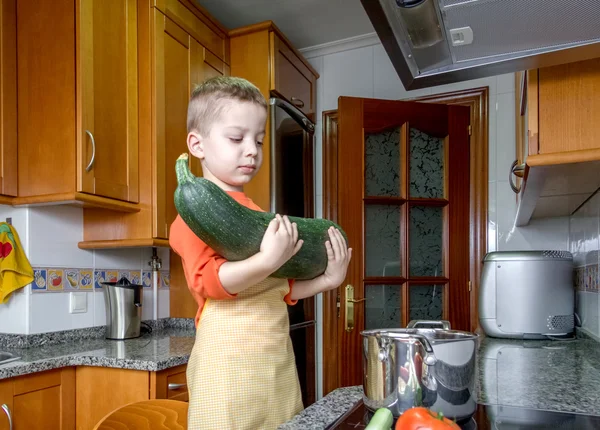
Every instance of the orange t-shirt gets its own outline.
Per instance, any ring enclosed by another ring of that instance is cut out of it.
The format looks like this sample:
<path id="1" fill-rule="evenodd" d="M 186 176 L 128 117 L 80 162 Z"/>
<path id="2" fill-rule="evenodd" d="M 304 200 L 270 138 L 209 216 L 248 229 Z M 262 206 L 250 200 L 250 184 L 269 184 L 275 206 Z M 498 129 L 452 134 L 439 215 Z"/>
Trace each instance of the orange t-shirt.
<path id="1" fill-rule="evenodd" d="M 169 243 L 174 252 L 181 257 L 184 272 L 188 287 L 199 307 L 195 318 L 195 326 L 197 327 L 204 306 L 207 298 L 216 299 L 232 299 L 237 295 L 228 293 L 222 286 L 218 273 L 220 266 L 228 260 L 218 254 L 204 242 L 196 236 L 179 215 L 171 225 Z M 253 210 L 264 211 L 241 191 L 227 191 L 227 193 L 239 203 Z M 292 305 L 298 302 L 291 299 L 293 280 L 289 280 L 290 290 L 284 298 L 285 302 Z"/>

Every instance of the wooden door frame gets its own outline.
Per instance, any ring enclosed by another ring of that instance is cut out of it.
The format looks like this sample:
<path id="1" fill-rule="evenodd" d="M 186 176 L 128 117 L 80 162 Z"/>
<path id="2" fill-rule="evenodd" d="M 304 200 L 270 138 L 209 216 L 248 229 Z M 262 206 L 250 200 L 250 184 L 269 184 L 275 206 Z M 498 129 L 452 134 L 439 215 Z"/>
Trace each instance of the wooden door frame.
<path id="1" fill-rule="evenodd" d="M 480 332 L 478 317 L 478 294 L 482 260 L 487 250 L 488 184 L 488 145 L 489 87 L 481 87 L 470 89 L 410 99 L 400 101 L 414 101 L 468 106 L 471 110 L 470 163 L 470 238 L 469 242 L 470 268 L 470 323 L 471 331 Z M 337 200 L 338 196 L 337 179 L 337 157 L 338 151 L 337 130 L 338 110 L 329 110 L 322 113 L 323 123 L 322 127 L 323 217 L 337 223 Z M 323 396 L 339 387 L 342 362 L 338 356 L 338 314 L 340 310 L 338 299 L 338 289 L 323 293 L 323 334 L 322 338 L 323 358 Z"/>

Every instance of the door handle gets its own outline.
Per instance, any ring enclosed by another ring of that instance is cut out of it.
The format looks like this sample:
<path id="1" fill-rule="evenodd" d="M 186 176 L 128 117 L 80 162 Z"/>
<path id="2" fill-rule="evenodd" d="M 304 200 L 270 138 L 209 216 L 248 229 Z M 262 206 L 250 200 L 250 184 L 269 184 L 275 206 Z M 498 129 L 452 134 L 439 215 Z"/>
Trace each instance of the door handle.
<path id="1" fill-rule="evenodd" d="M 1 407 L 7 417 L 9 425 L 9 430 L 12 430 L 13 428 L 13 424 L 11 411 L 8 405 L 3 403 Z"/>
<path id="2" fill-rule="evenodd" d="M 517 194 L 519 194 L 521 187 L 518 187 L 515 185 L 512 177 L 513 175 L 518 177 L 523 178 L 525 170 L 525 163 L 519 164 L 517 159 L 512 164 L 510 168 L 509 175 L 509 184 L 512 190 Z"/>
<path id="3" fill-rule="evenodd" d="M 187 386 L 187 384 L 183 383 L 169 383 L 168 386 L 168 390 L 177 390 L 188 387 Z"/>
<path id="4" fill-rule="evenodd" d="M 345 288 L 345 331 L 349 332 L 353 331 L 354 327 L 354 303 L 361 303 L 367 300 L 366 298 L 354 299 L 354 289 L 352 285 L 348 284 Z"/>

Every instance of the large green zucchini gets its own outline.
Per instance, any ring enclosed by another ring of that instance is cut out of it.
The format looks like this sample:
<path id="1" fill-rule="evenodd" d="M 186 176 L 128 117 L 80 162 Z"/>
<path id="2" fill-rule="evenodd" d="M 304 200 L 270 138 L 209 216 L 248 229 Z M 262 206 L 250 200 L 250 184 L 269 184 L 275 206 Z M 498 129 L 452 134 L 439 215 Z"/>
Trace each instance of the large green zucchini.
<path id="1" fill-rule="evenodd" d="M 243 260 L 259 252 L 262 239 L 271 220 L 275 217 L 274 213 L 255 211 L 240 204 L 214 183 L 206 179 L 194 176 L 188 168 L 188 154 L 182 154 L 176 162 L 176 172 L 178 184 L 174 197 L 175 206 L 180 216 L 195 234 L 217 253 L 230 261 Z M 325 242 L 329 240 L 328 229 L 331 225 L 338 228 L 347 242 L 347 236 L 337 224 L 325 219 L 302 218 L 290 216 L 290 221 L 297 224 L 299 239 L 304 240 L 301 249 L 271 276 L 279 278 L 310 279 L 317 277 L 325 271 L 327 264 L 327 256 Z"/>

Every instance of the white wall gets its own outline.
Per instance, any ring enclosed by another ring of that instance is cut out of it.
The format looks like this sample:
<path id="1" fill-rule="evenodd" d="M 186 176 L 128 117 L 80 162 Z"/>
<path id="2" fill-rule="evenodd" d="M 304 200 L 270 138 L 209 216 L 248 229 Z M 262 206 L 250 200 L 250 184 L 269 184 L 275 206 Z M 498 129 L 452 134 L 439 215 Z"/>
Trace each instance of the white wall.
<path id="1" fill-rule="evenodd" d="M 488 250 L 518 250 L 541 248 L 568 249 L 568 217 L 535 221 L 523 228 L 513 228 L 516 209 L 515 197 L 508 183 L 508 171 L 515 158 L 515 135 L 514 98 L 515 94 L 514 75 L 510 74 L 407 92 L 404 88 L 382 46 L 374 35 L 301 50 L 320 75 L 317 85 L 316 167 L 317 216 L 322 216 L 322 111 L 336 109 L 339 95 L 398 100 L 483 86 L 489 86 L 489 197 Z M 320 398 L 322 391 L 322 303 L 320 295 L 317 299 L 318 391 Z"/>
<path id="2" fill-rule="evenodd" d="M 32 267 L 107 269 L 122 270 L 149 270 L 148 264 L 152 255 L 152 248 L 139 248 L 108 250 L 83 250 L 78 248 L 77 243 L 83 240 L 83 212 L 81 208 L 66 206 L 49 206 L 30 208 L 16 208 L 9 206 L 0 205 L 0 222 L 10 217 Z M 106 322 L 102 289 L 86 290 L 87 304 L 87 313 L 70 314 L 70 292 L 32 292 L 31 286 L 27 286 L 11 296 L 8 303 L 0 306 L 0 333 L 31 334 L 104 325 Z M 153 314 L 153 293 L 151 288 L 144 288 L 143 303 L 143 319 L 151 319 Z M 159 289 L 159 318 L 169 317 L 169 289 Z M 157 252 L 162 260 L 162 270 L 169 270 L 169 251 L 160 247 Z"/>

